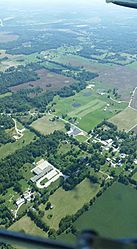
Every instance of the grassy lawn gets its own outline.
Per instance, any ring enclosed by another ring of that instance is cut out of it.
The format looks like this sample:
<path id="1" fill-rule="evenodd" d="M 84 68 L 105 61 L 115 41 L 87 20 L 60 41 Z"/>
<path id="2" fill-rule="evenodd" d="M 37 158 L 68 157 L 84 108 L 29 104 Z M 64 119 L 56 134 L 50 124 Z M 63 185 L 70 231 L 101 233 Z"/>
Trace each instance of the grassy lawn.
<path id="1" fill-rule="evenodd" d="M 136 236 L 137 226 L 137 214 L 136 210 L 137 202 L 137 191 L 131 187 L 119 183 L 115 183 L 112 187 L 107 190 L 97 201 L 94 206 L 91 207 L 89 211 L 86 212 L 74 223 L 78 230 L 91 229 L 97 231 L 100 235 L 112 237 L 132 237 Z"/>
<path id="2" fill-rule="evenodd" d="M 56 121 L 51 121 L 53 117 L 53 115 L 48 115 L 47 113 L 47 115 L 33 122 L 32 127 L 40 132 L 45 135 L 52 133 L 56 130 L 63 130 L 65 131 L 64 125 L 63 121 L 58 120 Z"/>
<path id="3" fill-rule="evenodd" d="M 4 158 L 11 154 L 13 154 L 16 150 L 20 149 L 28 144 L 32 141 L 33 141 L 33 140 L 35 136 L 36 135 L 28 130 L 26 130 L 24 131 L 24 135 L 21 139 L 17 140 L 13 143 L 9 143 L 1 146 L 0 149 L 0 159 Z"/>
<path id="4" fill-rule="evenodd" d="M 14 231 L 23 232 L 38 236 L 46 236 L 46 233 L 35 225 L 35 224 L 27 215 L 25 216 L 12 225 L 9 229 L 10 230 Z"/>
<path id="5" fill-rule="evenodd" d="M 59 224 L 60 220 L 67 215 L 71 215 L 75 213 L 76 211 L 82 207 L 84 203 L 88 202 L 91 198 L 95 196 L 99 189 L 98 185 L 93 185 L 86 179 L 78 185 L 77 186 L 74 190 L 70 191 L 66 191 L 61 188 L 60 188 L 51 196 L 50 196 L 49 200 L 53 206 L 53 209 L 51 210 L 45 211 L 45 214 L 44 219 L 48 225 L 52 228 L 53 228 L 57 229 Z M 45 210 L 45 205 L 41 205 L 40 209 L 43 210 Z M 52 215 L 52 219 L 48 219 L 49 214 L 50 215 Z"/>
<path id="6" fill-rule="evenodd" d="M 110 119 L 110 123 L 111 122 L 117 125 L 120 130 L 123 130 L 128 131 L 137 124 L 137 111 L 130 108 L 126 108 L 125 110 L 116 115 Z"/>
<path id="7" fill-rule="evenodd" d="M 81 141 L 81 143 L 86 141 L 87 139 L 87 137 L 82 135 L 79 135 L 75 137 L 80 143 Z"/>

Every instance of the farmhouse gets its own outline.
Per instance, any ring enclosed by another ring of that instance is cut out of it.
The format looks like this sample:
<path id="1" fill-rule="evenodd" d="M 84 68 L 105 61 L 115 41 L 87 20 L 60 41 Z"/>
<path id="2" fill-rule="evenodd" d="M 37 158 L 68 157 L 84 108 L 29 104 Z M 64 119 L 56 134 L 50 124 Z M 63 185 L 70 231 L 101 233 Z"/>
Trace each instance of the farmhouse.
<path id="1" fill-rule="evenodd" d="M 95 87 L 95 84 L 90 84 L 85 88 L 87 89 L 91 89 Z"/>

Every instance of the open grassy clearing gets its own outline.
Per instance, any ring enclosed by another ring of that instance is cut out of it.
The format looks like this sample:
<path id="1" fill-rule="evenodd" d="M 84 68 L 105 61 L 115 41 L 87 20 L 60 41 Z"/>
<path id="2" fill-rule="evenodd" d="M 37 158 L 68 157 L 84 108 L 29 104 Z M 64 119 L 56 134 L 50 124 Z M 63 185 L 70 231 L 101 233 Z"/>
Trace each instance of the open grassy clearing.
<path id="1" fill-rule="evenodd" d="M 30 130 L 25 130 L 24 132 L 24 136 L 18 140 L 17 140 L 13 143 L 9 143 L 1 146 L 0 149 L 0 159 L 4 158 L 11 154 L 13 154 L 16 150 L 20 149 L 30 143 L 35 138 L 35 134 L 29 131 Z"/>
<path id="2" fill-rule="evenodd" d="M 44 219 L 48 225 L 50 225 L 51 228 L 53 228 L 57 229 L 59 224 L 60 220 L 67 215 L 71 215 L 73 214 L 84 205 L 84 203 L 88 202 L 91 198 L 95 196 L 99 189 L 99 187 L 98 185 L 94 185 L 89 182 L 90 181 L 86 179 L 78 185 L 71 191 L 66 191 L 61 188 L 60 188 L 51 196 L 50 196 L 49 200 L 53 206 L 53 209 L 51 210 L 46 211 L 45 214 Z M 45 210 L 45 205 L 41 205 L 40 208 L 41 210 Z M 48 219 L 49 215 L 53 215 L 51 219 Z M 71 202 L 71 206 L 70 204 Z"/>
<path id="3" fill-rule="evenodd" d="M 68 54 L 66 55 L 58 55 L 54 58 L 52 60 L 56 62 L 61 63 L 65 65 L 67 65 L 71 64 L 72 66 L 83 67 L 87 70 L 94 72 L 95 72 L 100 68 L 98 67 L 104 68 L 108 67 L 107 66 L 103 64 L 99 64 L 94 61 L 85 58 L 77 55 Z"/>
<path id="4" fill-rule="evenodd" d="M 125 103 L 120 103 L 120 104 L 111 100 L 111 99 L 107 98 L 107 95 L 102 96 L 96 93 L 97 89 L 93 90 L 85 89 L 79 93 L 74 96 L 70 97 L 64 99 L 64 98 L 55 97 L 54 102 L 57 104 L 53 107 L 55 108 L 55 113 L 58 115 L 67 114 L 69 118 L 70 117 L 77 117 L 77 126 L 78 126 L 82 129 L 88 132 L 91 128 L 92 129 L 98 124 L 105 119 L 108 119 L 112 117 L 117 113 L 123 110 L 128 105 Z"/>
<path id="5" fill-rule="evenodd" d="M 121 112 L 110 119 L 110 123 L 111 122 L 118 126 L 119 129 L 122 130 L 128 131 L 133 128 L 136 124 L 137 126 L 137 111 L 130 108 L 127 108 Z"/>
<path id="6" fill-rule="evenodd" d="M 79 135 L 75 137 L 78 141 L 82 143 L 83 142 L 85 142 L 88 138 L 88 137 L 81 135 Z"/>
<path id="7" fill-rule="evenodd" d="M 94 206 L 91 207 L 89 211 L 85 212 L 74 224 L 77 228 L 78 230 L 91 229 L 92 229 L 96 231 L 101 235 L 109 237 L 132 237 L 136 236 L 137 224 L 137 214 L 136 210 L 137 202 L 137 194 L 136 190 L 129 186 L 126 186 L 119 183 L 115 183 L 112 187 L 107 190 L 97 201 Z"/>
<path id="8" fill-rule="evenodd" d="M 13 94 L 10 92 L 8 92 L 4 94 L 0 94 L 0 100 L 2 98 L 11 96 Z"/>
<path id="9" fill-rule="evenodd" d="M 52 133 L 56 130 L 61 130 L 65 131 L 64 125 L 63 121 L 59 120 L 51 121 L 52 120 L 54 116 L 52 115 L 48 115 L 47 113 L 47 115 L 37 120 L 32 123 L 32 127 L 40 132 L 45 135 Z"/>
<path id="10" fill-rule="evenodd" d="M 137 171 L 132 177 L 133 180 L 137 181 Z"/>
<path id="11" fill-rule="evenodd" d="M 27 215 L 23 217 L 15 223 L 9 228 L 9 230 L 15 231 L 28 233 L 36 236 L 46 236 L 46 233 L 35 225 L 35 224 Z"/>
<path id="12" fill-rule="evenodd" d="M 12 87 L 9 89 L 13 92 L 16 92 L 22 89 L 30 88 L 35 87 L 39 87 L 43 89 L 44 90 L 56 90 L 60 89 L 65 86 L 71 85 L 76 81 L 73 78 L 64 76 L 59 74 L 53 73 L 45 69 L 41 69 L 36 71 L 40 79 L 35 81 L 32 81 L 22 84 Z"/>

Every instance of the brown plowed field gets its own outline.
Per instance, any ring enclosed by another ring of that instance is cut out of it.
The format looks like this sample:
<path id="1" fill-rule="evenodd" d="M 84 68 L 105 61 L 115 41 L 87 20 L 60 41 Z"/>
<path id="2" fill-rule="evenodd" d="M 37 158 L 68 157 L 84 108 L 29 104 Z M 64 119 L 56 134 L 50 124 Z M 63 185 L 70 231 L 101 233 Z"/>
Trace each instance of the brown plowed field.
<path id="1" fill-rule="evenodd" d="M 21 84 L 10 88 L 10 89 L 12 92 L 16 92 L 22 89 L 27 89 L 35 87 L 39 87 L 43 89 L 44 90 L 57 90 L 62 88 L 62 87 L 70 85 L 74 83 L 75 82 L 73 78 L 63 76 L 63 75 L 58 74 L 47 71 L 49 70 L 42 69 L 40 70 L 37 71 L 37 72 L 40 78 L 39 80 L 35 81 L 31 81 L 27 83 Z"/>

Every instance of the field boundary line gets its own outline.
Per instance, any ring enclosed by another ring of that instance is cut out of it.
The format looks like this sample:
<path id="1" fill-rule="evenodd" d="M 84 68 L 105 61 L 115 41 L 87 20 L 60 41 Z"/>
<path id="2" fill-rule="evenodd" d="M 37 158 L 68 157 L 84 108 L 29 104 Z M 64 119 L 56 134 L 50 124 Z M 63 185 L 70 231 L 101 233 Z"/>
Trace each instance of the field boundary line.
<path id="1" fill-rule="evenodd" d="M 132 108 L 132 109 L 137 111 L 137 109 L 132 107 L 131 105 L 135 95 L 135 93 L 137 89 L 137 87 L 135 87 L 132 93 L 131 98 L 129 102 L 129 103 L 128 107 Z"/>
<path id="2" fill-rule="evenodd" d="M 126 132 L 128 132 L 132 131 L 137 125 L 137 122 L 136 125 L 135 125 Z"/>

